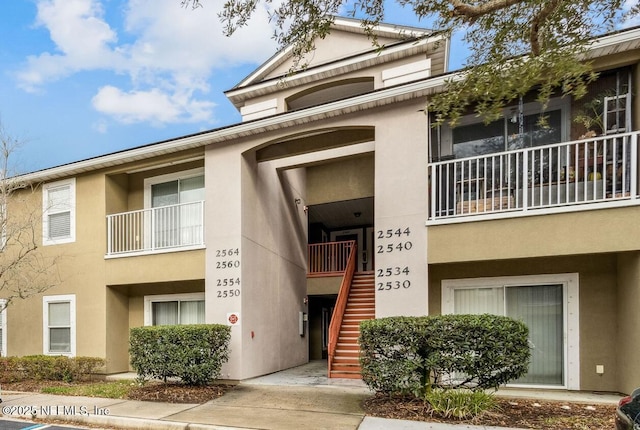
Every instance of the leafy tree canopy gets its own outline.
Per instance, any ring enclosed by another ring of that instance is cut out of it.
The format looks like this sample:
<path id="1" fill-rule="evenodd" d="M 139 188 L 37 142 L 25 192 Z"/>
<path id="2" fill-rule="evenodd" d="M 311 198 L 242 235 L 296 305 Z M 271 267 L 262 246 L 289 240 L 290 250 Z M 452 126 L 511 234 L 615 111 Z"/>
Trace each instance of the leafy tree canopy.
<path id="1" fill-rule="evenodd" d="M 635 0 L 395 0 L 401 6 L 412 9 L 418 18 L 430 23 L 434 32 L 450 36 L 454 30 L 462 31 L 470 52 L 462 78 L 448 80 L 446 91 L 432 98 L 430 109 L 435 112 L 439 121 L 450 120 L 454 122 L 471 107 L 488 121 L 498 117 L 502 107 L 535 88 L 539 100 L 544 106 L 552 94 L 570 95 L 579 98 L 585 94 L 587 84 L 597 78 L 590 63 L 585 61 L 585 54 L 593 37 L 614 29 L 625 20 L 639 13 L 639 5 Z M 226 35 L 231 35 L 238 29 L 247 25 L 257 8 L 267 6 L 271 9 L 270 18 L 277 26 L 273 38 L 282 46 L 291 46 L 296 68 L 304 68 L 304 54 L 314 49 L 314 39 L 327 37 L 335 16 L 346 13 L 363 20 L 363 27 L 377 47 L 377 41 L 372 30 L 385 18 L 385 0 L 227 0 L 219 14 Z M 205 0 L 180 0 L 183 6 L 201 7 Z"/>

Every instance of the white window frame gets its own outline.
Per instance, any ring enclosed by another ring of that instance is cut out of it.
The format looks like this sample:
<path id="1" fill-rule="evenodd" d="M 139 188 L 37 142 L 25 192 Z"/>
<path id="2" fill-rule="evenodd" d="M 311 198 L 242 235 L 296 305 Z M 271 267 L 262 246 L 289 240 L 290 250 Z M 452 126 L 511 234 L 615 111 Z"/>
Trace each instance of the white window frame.
<path id="1" fill-rule="evenodd" d="M 42 241 L 44 246 L 75 242 L 76 206 L 76 181 L 74 177 L 70 179 L 44 184 L 42 192 L 43 200 Z M 70 235 L 67 237 L 53 239 L 49 238 L 49 224 L 48 220 L 50 214 L 61 213 L 68 211 L 66 210 L 56 210 L 53 208 L 48 207 L 48 194 L 50 190 L 62 187 L 69 187 L 69 206 L 68 210 L 70 213 Z"/>
<path id="2" fill-rule="evenodd" d="M 2 348 L 0 348 L 0 357 L 7 357 L 7 309 L 5 308 L 7 301 L 4 299 L 0 299 L 0 327 L 2 330 L 1 340 L 2 342 Z"/>
<path id="3" fill-rule="evenodd" d="M 524 276 L 495 277 L 443 280 L 441 284 L 442 296 L 441 310 L 443 314 L 454 314 L 454 293 L 455 289 L 519 286 L 531 286 L 549 284 L 563 284 L 563 311 L 564 325 L 563 329 L 564 349 L 564 380 L 562 386 L 533 385 L 529 384 L 506 384 L 510 387 L 580 390 L 580 355 L 579 346 L 580 342 L 579 319 L 579 273 L 564 273 L 560 274 L 530 275 Z"/>
<path id="4" fill-rule="evenodd" d="M 161 175 L 144 179 L 144 206 L 146 210 L 152 207 L 152 186 L 163 183 L 168 182 L 200 176 L 204 176 L 204 168 L 197 168 L 173 173 Z"/>
<path id="5" fill-rule="evenodd" d="M 71 294 L 67 295 L 43 296 L 43 354 L 48 355 L 62 355 L 72 357 L 76 356 L 76 298 L 75 294 Z M 67 301 L 70 305 L 70 351 L 68 352 L 50 351 L 49 346 L 50 341 L 49 337 L 49 323 L 48 325 L 49 304 L 54 303 L 66 303 Z"/>
<path id="6" fill-rule="evenodd" d="M 144 326 L 152 326 L 153 318 L 153 308 L 152 304 L 156 302 L 169 302 L 176 301 L 180 302 L 187 301 L 205 301 L 205 306 L 206 308 L 205 293 L 201 292 L 202 293 L 187 293 L 177 294 L 155 295 L 150 295 L 144 296 Z"/>

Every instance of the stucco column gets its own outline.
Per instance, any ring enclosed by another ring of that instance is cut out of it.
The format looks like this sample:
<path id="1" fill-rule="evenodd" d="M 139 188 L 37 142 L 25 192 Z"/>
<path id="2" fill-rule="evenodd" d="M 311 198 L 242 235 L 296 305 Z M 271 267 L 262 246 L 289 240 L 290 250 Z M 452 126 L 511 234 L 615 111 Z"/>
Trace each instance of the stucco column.
<path id="1" fill-rule="evenodd" d="M 241 301 L 242 291 L 241 271 L 242 267 L 241 226 L 241 156 L 232 146 L 207 148 L 205 155 L 205 241 L 206 245 L 205 296 L 206 322 L 230 325 L 232 332 L 230 360 L 222 367 L 221 378 L 226 379 L 241 379 L 242 347 L 241 339 L 242 315 Z"/>
<path id="2" fill-rule="evenodd" d="M 206 322 L 232 326 L 231 351 L 229 361 L 223 367 L 221 376 L 226 379 L 246 379 L 308 362 L 308 347 L 306 329 L 300 334 L 300 316 L 306 312 L 306 214 L 304 210 L 304 169 L 293 169 L 280 172 L 275 162 L 257 163 L 250 148 L 251 142 L 238 142 L 228 146 L 214 146 L 207 149 L 205 162 L 206 178 L 206 282 Z"/>
<path id="3" fill-rule="evenodd" d="M 376 123 L 375 138 L 375 245 L 374 253 L 376 276 L 376 318 L 403 315 L 424 315 L 428 314 L 427 249 L 426 230 L 425 223 L 427 219 L 427 119 L 423 111 L 424 102 L 416 101 L 400 107 L 396 106 L 381 115 L 382 120 Z"/>

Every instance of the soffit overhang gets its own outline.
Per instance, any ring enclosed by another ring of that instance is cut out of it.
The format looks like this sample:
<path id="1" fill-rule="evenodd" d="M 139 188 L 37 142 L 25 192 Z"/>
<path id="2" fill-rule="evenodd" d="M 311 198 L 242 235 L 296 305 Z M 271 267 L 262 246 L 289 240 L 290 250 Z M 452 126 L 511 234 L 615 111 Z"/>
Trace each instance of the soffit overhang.
<path id="1" fill-rule="evenodd" d="M 640 27 L 634 27 L 634 28 L 623 30 L 600 37 L 595 39 L 585 57 L 586 60 L 596 60 L 601 58 L 629 52 L 640 49 Z M 628 56 L 628 63 L 637 62 L 638 56 Z"/>

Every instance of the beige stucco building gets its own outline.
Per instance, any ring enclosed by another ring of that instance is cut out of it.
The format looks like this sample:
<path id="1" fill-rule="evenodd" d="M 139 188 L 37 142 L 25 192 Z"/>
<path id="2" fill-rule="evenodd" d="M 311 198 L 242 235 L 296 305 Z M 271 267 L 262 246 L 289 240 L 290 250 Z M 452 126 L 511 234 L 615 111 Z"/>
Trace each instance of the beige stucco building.
<path id="1" fill-rule="evenodd" d="M 38 353 L 105 357 L 107 374 L 128 371 L 128 329 L 143 325 L 206 322 L 232 325 L 231 359 L 223 368 L 223 378 L 242 380 L 330 356 L 333 377 L 357 374 L 356 322 L 362 318 L 449 313 L 499 313 L 525 320 L 531 331 L 532 359 L 529 374 L 514 385 L 575 390 L 629 392 L 640 384 L 640 370 L 634 359 L 640 352 L 640 240 L 638 186 L 638 98 L 631 96 L 639 85 L 640 30 L 633 29 L 602 37 L 594 43 L 590 54 L 601 75 L 586 99 L 603 101 L 602 127 L 594 138 L 580 139 L 584 131 L 572 119 L 585 101 L 553 98 L 547 110 L 549 128 L 538 126 L 539 104 L 526 98 L 505 109 L 503 118 L 487 126 L 472 114 L 463 118 L 458 128 L 432 127 L 426 107 L 429 95 L 442 90 L 447 74 L 448 41 L 418 29 L 383 25 L 377 29 L 381 50 L 374 49 L 356 20 L 337 19 L 331 36 L 318 42 L 308 68 L 289 77 L 290 54 L 282 50 L 226 94 L 244 117 L 239 124 L 31 173 L 21 179 L 42 185 L 29 197 L 43 208 L 42 247 L 45 253 L 60 254 L 61 283 L 39 296 L 13 303 L 2 315 L 3 354 L 19 356 Z"/>

